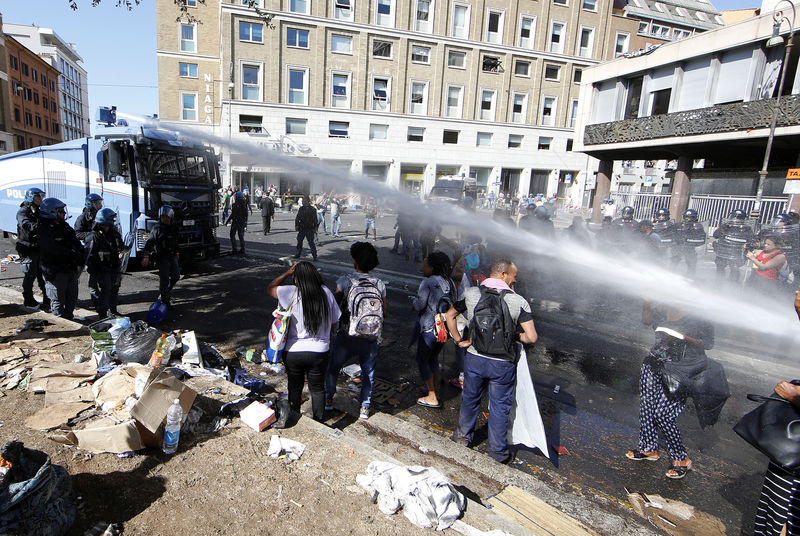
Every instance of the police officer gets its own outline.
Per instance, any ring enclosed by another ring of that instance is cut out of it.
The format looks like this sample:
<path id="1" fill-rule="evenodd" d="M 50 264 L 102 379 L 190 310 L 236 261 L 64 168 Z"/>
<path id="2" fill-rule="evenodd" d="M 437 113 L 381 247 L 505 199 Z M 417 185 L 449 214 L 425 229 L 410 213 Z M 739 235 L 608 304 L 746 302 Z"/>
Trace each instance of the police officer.
<path id="1" fill-rule="evenodd" d="M 786 257 L 789 267 L 794 275 L 794 283 L 796 288 L 800 283 L 800 225 L 795 223 L 795 219 L 791 213 L 781 213 L 773 219 L 770 225 L 764 227 L 758 234 L 759 242 L 762 247 L 765 239 L 774 236 L 779 237 L 784 244 L 779 248 Z"/>
<path id="2" fill-rule="evenodd" d="M 164 205 L 159 210 L 159 222 L 155 224 L 145 245 L 141 262 L 143 267 L 147 267 L 150 262 L 150 255 L 154 254 L 159 270 L 159 279 L 160 301 L 169 307 L 171 291 L 180 278 L 179 255 L 179 236 L 177 226 L 173 224 L 174 212 L 171 207 Z"/>
<path id="3" fill-rule="evenodd" d="M 66 204 L 55 198 L 47 198 L 42 201 L 40 209 L 39 241 L 41 249 L 41 266 L 46 286 L 47 294 L 51 302 L 51 312 L 56 316 L 72 320 L 78 296 L 78 283 L 85 261 L 85 250 L 75 231 L 66 221 Z"/>
<path id="4" fill-rule="evenodd" d="M 554 224 L 551 219 L 549 210 L 545 206 L 541 206 L 535 208 L 532 212 L 522 217 L 519 223 L 519 227 L 539 236 L 547 238 L 552 240 L 555 236 Z"/>
<path id="5" fill-rule="evenodd" d="M 670 213 L 668 208 L 659 208 L 655 214 L 655 221 L 653 225 L 653 231 L 661 240 L 660 245 L 665 257 L 669 257 L 673 255 L 673 250 L 675 230 L 676 224 L 670 219 Z"/>
<path id="6" fill-rule="evenodd" d="M 694 209 L 688 209 L 684 212 L 682 221 L 674 225 L 673 262 L 676 267 L 683 260 L 687 264 L 687 275 L 694 275 L 697 263 L 697 248 L 704 246 L 706 239 L 706 233 L 701 223 L 698 222 L 698 212 Z"/>
<path id="7" fill-rule="evenodd" d="M 736 282 L 740 282 L 740 269 L 745 261 L 746 248 L 754 243 L 755 236 L 752 228 L 746 221 L 747 216 L 745 210 L 735 209 L 727 220 L 723 221 L 720 227 L 715 230 L 713 236 L 717 241 L 713 244 L 716 255 L 715 261 L 718 278 L 724 277 L 726 267 L 729 271 L 729 278 Z"/>
<path id="8" fill-rule="evenodd" d="M 613 242 L 613 246 L 620 250 L 627 250 L 633 244 L 637 238 L 638 223 L 634 219 L 634 209 L 630 206 L 624 206 L 620 213 L 620 217 L 612 221 L 610 235 Z"/>
<path id="9" fill-rule="evenodd" d="M 17 213 L 17 236 L 16 249 L 21 259 L 22 270 L 24 275 L 22 284 L 24 305 L 28 307 L 36 307 L 40 305 L 33 297 L 33 282 L 36 280 L 43 296 L 42 309 L 46 311 L 50 310 L 50 300 L 47 296 L 46 289 L 40 266 L 40 251 L 37 233 L 40 220 L 40 206 L 45 194 L 44 190 L 34 187 L 28 189 Z"/>
<path id="10" fill-rule="evenodd" d="M 231 212 L 229 217 L 225 224 L 232 222 L 230 227 L 231 255 L 237 254 L 236 241 L 236 235 L 238 234 L 240 245 L 240 249 L 238 252 L 241 256 L 245 256 L 245 252 L 244 231 L 245 233 L 248 217 L 248 206 L 245 195 L 242 191 L 237 191 L 234 196 L 234 202 L 231 208 Z"/>
<path id="11" fill-rule="evenodd" d="M 122 255 L 125 247 L 121 236 L 115 226 L 116 214 L 111 208 L 103 208 L 96 215 L 93 230 L 86 238 L 85 243 L 88 257 L 87 262 L 87 271 L 96 282 L 99 292 L 96 310 L 100 318 L 105 318 L 109 312 L 118 316 L 117 301 L 121 278 L 120 272 Z"/>
<path id="12" fill-rule="evenodd" d="M 92 233 L 95 221 L 96 215 L 103 206 L 103 198 L 99 195 L 95 193 L 89 193 L 85 199 L 85 206 L 81 213 L 77 218 L 74 225 L 77 237 L 86 244 L 87 237 Z M 96 311 L 99 306 L 99 298 L 100 292 L 95 275 L 90 270 L 88 284 L 91 300 Z"/>

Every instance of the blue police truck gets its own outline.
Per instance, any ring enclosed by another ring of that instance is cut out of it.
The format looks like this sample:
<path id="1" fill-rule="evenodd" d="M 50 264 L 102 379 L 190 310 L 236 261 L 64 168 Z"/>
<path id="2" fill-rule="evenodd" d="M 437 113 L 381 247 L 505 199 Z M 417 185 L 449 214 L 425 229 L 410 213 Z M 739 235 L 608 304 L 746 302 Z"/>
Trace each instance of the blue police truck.
<path id="1" fill-rule="evenodd" d="M 219 224 L 217 191 L 221 185 L 217 155 L 211 147 L 186 140 L 177 132 L 147 127 L 113 126 L 103 129 L 95 136 L 21 151 L 0 156 L 0 230 L 7 234 L 17 233 L 16 213 L 28 187 L 37 187 L 45 191 L 45 197 L 56 197 L 67 204 L 68 212 L 73 218 L 81 214 L 87 194 L 96 193 L 103 197 L 105 206 L 117 212 L 123 238 L 131 247 L 130 257 L 136 257 L 141 252 L 163 205 L 172 206 L 179 229 L 181 259 L 208 259 L 219 255 L 219 243 L 216 238 L 216 228 Z"/>

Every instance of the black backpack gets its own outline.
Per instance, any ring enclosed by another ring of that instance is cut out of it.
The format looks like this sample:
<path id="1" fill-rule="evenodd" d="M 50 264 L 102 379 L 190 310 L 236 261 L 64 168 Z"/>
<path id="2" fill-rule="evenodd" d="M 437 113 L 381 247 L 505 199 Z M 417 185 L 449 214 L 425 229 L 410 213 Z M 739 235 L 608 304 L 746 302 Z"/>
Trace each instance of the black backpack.
<path id="1" fill-rule="evenodd" d="M 475 350 L 482 355 L 514 362 L 516 358 L 514 343 L 515 335 L 515 324 L 503 296 L 510 291 L 493 289 L 481 285 L 480 289 L 480 297 L 475 307 L 469 326 L 470 339 Z"/>

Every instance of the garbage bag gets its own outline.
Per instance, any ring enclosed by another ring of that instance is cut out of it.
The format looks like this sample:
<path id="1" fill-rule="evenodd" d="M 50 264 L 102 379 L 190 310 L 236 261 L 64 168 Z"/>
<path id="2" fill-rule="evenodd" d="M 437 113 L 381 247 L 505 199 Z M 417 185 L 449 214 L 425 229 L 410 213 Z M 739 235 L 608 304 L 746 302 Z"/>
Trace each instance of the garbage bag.
<path id="1" fill-rule="evenodd" d="M 695 379 L 695 392 L 693 396 L 693 400 L 700 425 L 704 428 L 714 425 L 718 421 L 721 411 L 730 395 L 729 387 L 725 372 L 720 363 L 708 358 L 707 366 Z"/>
<path id="2" fill-rule="evenodd" d="M 147 363 L 156 347 L 156 343 L 161 334 L 158 330 L 152 328 L 146 323 L 142 321 L 136 321 L 128 328 L 122 331 L 117 340 L 116 345 L 116 357 L 123 362 L 135 362 L 143 364 Z"/>
<path id="3" fill-rule="evenodd" d="M 53 464 L 48 456 L 43 452 L 25 448 L 22 442 L 13 441 L 4 445 L 0 451 L 0 455 L 12 465 L 7 474 L 3 476 L 0 486 L 0 534 L 6 534 L 38 536 L 57 536 L 66 534 L 75 520 L 76 509 L 72 496 L 71 478 L 64 468 Z"/>

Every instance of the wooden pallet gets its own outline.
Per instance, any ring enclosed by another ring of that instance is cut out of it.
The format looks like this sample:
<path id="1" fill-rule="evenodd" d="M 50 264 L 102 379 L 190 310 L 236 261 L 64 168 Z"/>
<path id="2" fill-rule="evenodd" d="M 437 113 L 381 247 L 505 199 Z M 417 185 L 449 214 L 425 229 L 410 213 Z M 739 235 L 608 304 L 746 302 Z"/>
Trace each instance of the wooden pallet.
<path id="1" fill-rule="evenodd" d="M 596 532 L 586 527 L 578 521 L 538 498 L 517 487 L 509 485 L 496 495 L 491 497 L 486 501 L 486 505 L 493 511 L 510 519 L 529 531 L 529 534 L 536 536 L 598 536 Z"/>

